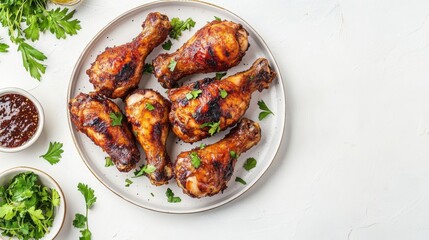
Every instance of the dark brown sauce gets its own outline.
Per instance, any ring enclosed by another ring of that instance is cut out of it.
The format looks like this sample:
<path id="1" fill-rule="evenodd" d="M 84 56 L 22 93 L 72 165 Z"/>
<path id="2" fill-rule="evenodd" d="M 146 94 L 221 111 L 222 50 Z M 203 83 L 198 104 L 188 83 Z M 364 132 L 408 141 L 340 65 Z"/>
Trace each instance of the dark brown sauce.
<path id="1" fill-rule="evenodd" d="M 7 94 L 0 96 L 0 146 L 12 148 L 20 146 L 27 142 L 35 133 L 38 127 L 39 118 L 37 109 L 33 102 L 24 96 L 17 94 Z"/>

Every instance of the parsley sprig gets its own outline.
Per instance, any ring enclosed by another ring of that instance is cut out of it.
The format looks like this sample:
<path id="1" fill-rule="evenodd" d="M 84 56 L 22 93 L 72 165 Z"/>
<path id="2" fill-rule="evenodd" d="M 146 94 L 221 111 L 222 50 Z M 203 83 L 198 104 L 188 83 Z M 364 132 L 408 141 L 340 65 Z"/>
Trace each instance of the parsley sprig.
<path id="1" fill-rule="evenodd" d="M 89 229 L 88 218 L 88 211 L 93 205 L 96 202 L 97 198 L 95 197 L 94 190 L 89 187 L 86 184 L 80 183 L 78 185 L 78 191 L 80 191 L 84 197 L 85 201 L 86 209 L 85 215 L 78 213 L 75 214 L 75 218 L 73 221 L 73 225 L 74 227 L 82 229 L 81 231 L 80 229 L 81 235 L 80 240 L 91 240 L 92 233 L 91 233 Z"/>
<path id="2" fill-rule="evenodd" d="M 42 74 L 45 73 L 46 67 L 42 62 L 47 59 L 45 54 L 28 44 L 28 41 L 39 41 L 40 33 L 44 33 L 48 30 L 55 35 L 57 39 L 64 39 L 68 36 L 75 35 L 81 28 L 79 20 L 73 18 L 75 10 L 71 11 L 66 8 L 59 8 L 47 10 L 47 6 L 48 0 L 15 0 L 13 1 L 2 1 L 0 5 L 0 22 L 2 26 L 8 30 L 8 34 L 12 43 L 16 44 L 18 50 L 21 54 L 24 68 L 28 71 L 33 78 L 40 80 Z M 0 44 L 0 52 L 4 52 L 7 48 L 7 44 Z"/>
<path id="3" fill-rule="evenodd" d="M 61 154 L 65 151 L 62 150 L 63 144 L 59 142 L 50 142 L 48 150 L 44 155 L 39 156 L 40 158 L 44 158 L 46 160 L 52 165 L 53 165 L 59 162 L 62 156 Z"/>
<path id="4" fill-rule="evenodd" d="M 172 18 L 170 22 L 172 26 L 172 29 L 169 35 L 172 38 L 177 40 L 182 34 L 182 31 L 189 30 L 193 27 L 194 27 L 196 23 L 192 18 L 188 18 L 184 21 L 179 19 L 180 18 L 174 17 L 176 18 Z"/>
<path id="5" fill-rule="evenodd" d="M 148 164 L 143 166 L 142 166 L 140 170 L 136 170 L 134 173 L 134 176 L 131 178 L 136 178 L 144 175 L 145 174 L 149 174 L 153 173 L 156 169 L 156 167 L 150 164 Z"/>
<path id="6" fill-rule="evenodd" d="M 261 120 L 262 120 L 270 114 L 271 114 L 275 115 L 274 114 L 267 106 L 263 100 L 259 100 L 261 101 L 257 101 L 259 102 L 257 103 L 259 107 L 262 112 L 259 113 L 258 119 Z"/>
<path id="7" fill-rule="evenodd" d="M 118 126 L 122 125 L 122 122 L 123 116 L 121 112 L 111 112 L 109 115 L 110 119 L 111 117 L 112 123 L 111 121 L 111 126 Z"/>
<path id="8" fill-rule="evenodd" d="M 166 192 L 167 200 L 168 202 L 172 203 L 176 203 L 181 202 L 181 198 L 174 195 L 173 191 L 169 188 L 168 188 Z"/>
<path id="9" fill-rule="evenodd" d="M 220 132 L 221 128 L 220 130 L 220 121 L 216 122 L 208 122 L 201 125 L 200 124 L 200 128 L 210 127 L 209 131 L 208 131 L 211 136 L 215 134 L 216 133 Z"/>

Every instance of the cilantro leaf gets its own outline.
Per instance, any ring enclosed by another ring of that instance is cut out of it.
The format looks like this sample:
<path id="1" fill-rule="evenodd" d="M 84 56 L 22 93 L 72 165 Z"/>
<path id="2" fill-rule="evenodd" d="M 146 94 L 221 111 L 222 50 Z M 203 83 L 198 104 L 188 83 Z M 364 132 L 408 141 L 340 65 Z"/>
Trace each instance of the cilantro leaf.
<path id="1" fill-rule="evenodd" d="M 105 157 L 105 167 L 115 166 L 114 165 L 112 161 L 111 157 Z"/>
<path id="2" fill-rule="evenodd" d="M 201 125 L 200 124 L 200 128 L 210 127 L 209 131 L 208 131 L 211 136 L 215 134 L 216 133 L 220 132 L 221 128 L 220 130 L 220 121 L 216 122 L 208 122 Z"/>
<path id="3" fill-rule="evenodd" d="M 56 191 L 58 190 L 52 189 L 52 194 L 51 201 L 53 206 L 59 206 L 60 204 L 60 196 L 58 192 Z"/>
<path id="4" fill-rule="evenodd" d="M 221 80 L 223 76 L 224 77 L 227 73 L 228 72 L 219 72 L 221 73 L 216 73 L 215 78 L 217 80 Z"/>
<path id="5" fill-rule="evenodd" d="M 145 63 L 143 71 L 143 73 L 153 73 L 153 65 L 149 63 Z"/>
<path id="6" fill-rule="evenodd" d="M 263 111 L 259 113 L 258 119 L 261 120 L 268 116 L 269 114 L 273 114 L 274 116 L 274 114 L 267 106 L 263 100 L 259 100 L 257 104 L 258 104 L 260 110 L 261 110 Z"/>
<path id="7" fill-rule="evenodd" d="M 131 180 L 127 178 L 128 179 L 125 179 L 126 184 L 125 187 L 128 187 L 134 182 L 132 181 Z"/>
<path id="8" fill-rule="evenodd" d="M 48 29 L 49 29 L 51 33 L 55 34 L 56 38 L 59 39 L 63 38 L 64 39 L 66 38 L 66 34 L 70 35 L 74 35 L 77 34 L 77 30 L 81 30 L 80 21 L 76 19 L 72 20 L 70 20 L 73 16 L 75 12 L 75 10 L 72 11 L 68 13 L 68 9 L 66 8 L 60 9 L 62 8 L 58 8 L 56 9 L 52 9 L 48 11 L 46 11 L 47 17 L 46 17 L 48 24 Z"/>
<path id="9" fill-rule="evenodd" d="M 172 38 L 177 40 L 182 34 L 182 31 L 189 30 L 193 27 L 194 27 L 196 23 L 192 18 L 188 18 L 184 21 L 180 20 L 179 18 L 175 17 L 176 18 L 172 18 L 170 22 L 172 26 L 172 29 L 169 35 Z"/>
<path id="10" fill-rule="evenodd" d="M 257 164 L 257 160 L 254 158 L 248 158 L 245 163 L 244 162 L 243 168 L 248 171 L 254 168 L 254 166 L 255 168 Z"/>
<path id="11" fill-rule="evenodd" d="M 111 117 L 112 123 L 111 121 L 111 126 L 118 126 L 122 125 L 122 122 L 123 116 L 121 112 L 111 112 L 109 115 L 110 119 Z"/>
<path id="12" fill-rule="evenodd" d="M 162 44 L 162 48 L 165 50 L 170 50 L 172 45 L 172 44 L 171 40 L 170 40 L 166 41 L 166 42 Z"/>
<path id="13" fill-rule="evenodd" d="M 222 89 L 220 89 L 220 95 L 222 99 L 226 98 L 228 94 L 226 90 Z"/>
<path id="14" fill-rule="evenodd" d="M 76 213 L 75 215 L 75 219 L 73 221 L 73 226 L 77 228 L 84 228 L 86 225 L 87 220 L 86 216 L 83 215 L 79 213 Z"/>
<path id="15" fill-rule="evenodd" d="M 50 142 L 48 150 L 44 155 L 38 156 L 48 161 L 51 165 L 53 165 L 59 162 L 62 157 L 62 153 L 65 152 L 62 150 L 63 144 L 59 142 Z"/>
<path id="16" fill-rule="evenodd" d="M 196 89 L 194 89 L 192 90 L 185 95 L 188 100 L 195 99 L 202 93 L 202 90 Z"/>
<path id="17" fill-rule="evenodd" d="M 79 237 L 79 240 L 91 240 L 92 235 L 89 229 L 87 228 L 85 229 L 84 229 L 80 231 L 81 233 L 81 237 Z"/>
<path id="18" fill-rule="evenodd" d="M 155 109 L 153 105 L 149 103 L 147 103 L 146 102 L 145 107 L 147 110 L 151 111 Z"/>
<path id="19" fill-rule="evenodd" d="M 176 203 L 181 202 L 181 198 L 179 197 L 174 196 L 174 194 L 170 188 L 168 188 L 166 192 L 167 200 L 168 202 L 172 203 Z"/>
<path id="20" fill-rule="evenodd" d="M 241 178 L 239 177 L 236 177 L 235 182 L 238 182 L 244 185 L 248 184 Z"/>
<path id="21" fill-rule="evenodd" d="M 202 143 L 201 143 L 199 147 L 200 149 L 204 149 L 206 146 L 206 144 Z"/>
<path id="22" fill-rule="evenodd" d="M 192 154 L 191 152 L 189 156 L 191 159 L 191 164 L 192 164 L 194 168 L 198 168 L 200 166 L 201 162 L 201 160 L 196 152 L 192 152 Z"/>
<path id="23" fill-rule="evenodd" d="M 136 178 L 141 176 L 145 174 L 149 174 L 153 173 L 156 169 L 156 167 L 150 164 L 149 164 L 142 166 L 140 170 L 136 170 L 134 173 L 134 176 L 131 178 Z"/>
<path id="24" fill-rule="evenodd" d="M 0 207 L 0 219 L 10 220 L 15 216 L 16 212 L 16 207 L 10 204 L 5 204 Z"/>
<path id="25" fill-rule="evenodd" d="M 171 59 L 169 63 L 168 67 L 171 72 L 173 72 L 176 66 L 177 62 L 175 60 Z"/>
<path id="26" fill-rule="evenodd" d="M 8 52 L 9 45 L 4 43 L 0 43 L 0 52 Z M 0 38 L 1 41 L 3 39 L 1 38 Z"/>
<path id="27" fill-rule="evenodd" d="M 87 208 L 90 209 L 96 201 L 97 199 L 94 194 L 94 190 L 89 187 L 88 186 L 88 185 L 81 183 L 79 183 L 78 186 L 78 191 L 80 191 L 84 197 L 86 205 Z"/>

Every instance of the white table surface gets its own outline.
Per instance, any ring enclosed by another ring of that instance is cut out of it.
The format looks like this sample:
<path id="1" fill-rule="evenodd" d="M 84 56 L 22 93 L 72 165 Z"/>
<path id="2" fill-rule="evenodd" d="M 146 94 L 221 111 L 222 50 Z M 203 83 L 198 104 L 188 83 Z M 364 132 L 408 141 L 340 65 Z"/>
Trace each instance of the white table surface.
<path id="1" fill-rule="evenodd" d="M 95 190 L 98 200 L 89 214 L 89 223 L 94 239 L 136 240 L 142 239 L 361 239 L 429 239 L 429 1 L 381 0 L 344 0 L 238 1 L 219 0 L 211 2 L 228 9 L 245 19 L 264 38 L 277 60 L 286 84 L 288 120 L 286 138 L 278 157 L 268 171 L 254 187 L 236 200 L 218 209 L 196 214 L 176 215 L 153 212 L 129 204 L 105 188 L 90 172 L 81 159 L 74 145 L 68 128 L 66 111 L 68 83 L 73 67 L 84 47 L 100 29 L 120 14 L 147 1 L 84 0 L 77 8 L 76 17 L 81 20 L 82 29 L 78 35 L 59 41 L 50 35 L 44 35 L 35 45 L 48 55 L 46 73 L 41 82 L 31 79 L 24 70 L 15 46 L 11 46 L 9 54 L 0 54 L 1 87 L 20 87 L 28 90 L 39 99 L 45 110 L 46 122 L 44 132 L 36 144 L 23 152 L 10 154 L 0 153 L 0 171 L 19 165 L 31 166 L 44 170 L 58 180 L 67 197 L 67 219 L 58 239 L 78 239 L 79 231 L 71 226 L 75 213 L 84 211 L 83 198 L 76 188 L 78 182 L 85 182 Z M 45 152 L 50 141 L 64 142 L 64 156 L 59 164 L 52 166 L 37 157 Z M 0 35 L 8 41 L 5 30 L 1 28 Z"/>

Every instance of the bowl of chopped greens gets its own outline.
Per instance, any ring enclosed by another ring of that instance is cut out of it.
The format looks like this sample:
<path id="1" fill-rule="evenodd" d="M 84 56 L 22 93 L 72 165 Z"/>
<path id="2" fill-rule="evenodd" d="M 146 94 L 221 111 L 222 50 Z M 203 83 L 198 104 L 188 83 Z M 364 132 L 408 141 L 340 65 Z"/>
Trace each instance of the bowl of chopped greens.
<path id="1" fill-rule="evenodd" d="M 43 171 L 29 167 L 17 167 L 5 171 L 0 174 L 0 238 L 5 237 L 12 239 L 42 239 L 46 240 L 54 239 L 60 231 L 64 223 L 66 212 L 66 204 L 63 192 L 58 184 L 53 178 Z"/>

